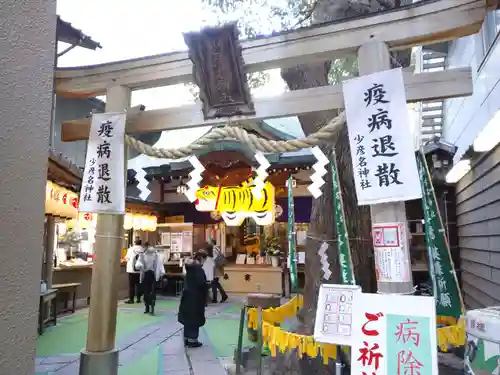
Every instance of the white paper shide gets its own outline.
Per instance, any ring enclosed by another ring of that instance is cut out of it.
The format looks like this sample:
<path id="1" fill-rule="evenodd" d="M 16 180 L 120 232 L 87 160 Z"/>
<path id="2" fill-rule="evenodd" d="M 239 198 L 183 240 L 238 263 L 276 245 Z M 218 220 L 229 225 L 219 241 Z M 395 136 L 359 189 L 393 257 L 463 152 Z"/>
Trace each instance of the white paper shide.
<path id="1" fill-rule="evenodd" d="M 124 152 L 124 141 L 126 117 L 126 113 L 105 113 L 93 115 L 89 137 L 85 168 L 79 202 L 79 212 L 124 214 L 125 210 Z"/>
<path id="2" fill-rule="evenodd" d="M 347 123 L 351 150 L 358 205 L 367 205 L 416 199 L 422 196 L 410 127 L 402 70 L 399 68 L 368 75 L 347 81 L 343 85 L 343 91 L 346 108 Z"/>

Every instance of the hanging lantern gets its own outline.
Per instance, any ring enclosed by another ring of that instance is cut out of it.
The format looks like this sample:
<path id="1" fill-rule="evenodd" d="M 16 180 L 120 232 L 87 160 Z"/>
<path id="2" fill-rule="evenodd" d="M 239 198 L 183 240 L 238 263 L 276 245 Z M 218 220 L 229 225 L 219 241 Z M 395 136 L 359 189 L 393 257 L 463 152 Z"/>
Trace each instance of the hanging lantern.
<path id="1" fill-rule="evenodd" d="M 157 227 L 157 220 L 158 220 L 156 216 L 152 216 L 152 222 L 151 231 L 156 231 Z"/>
<path id="2" fill-rule="evenodd" d="M 65 189 L 63 187 L 61 190 L 60 200 L 60 204 L 61 212 L 62 216 L 67 217 L 71 217 L 70 212 L 71 211 L 68 203 L 68 193 L 70 192 Z"/>
<path id="3" fill-rule="evenodd" d="M 150 225 L 150 217 L 148 216 L 143 215 L 142 218 L 142 223 L 141 230 L 145 231 L 149 231 Z"/>
<path id="4" fill-rule="evenodd" d="M 145 231 L 147 227 L 148 221 L 148 220 L 147 216 L 143 215 L 140 215 L 140 219 L 139 230 Z"/>
<path id="5" fill-rule="evenodd" d="M 141 230 L 142 224 L 142 216 L 136 215 L 134 215 L 133 218 L 133 226 L 134 230 Z"/>
<path id="6" fill-rule="evenodd" d="M 133 223 L 133 217 L 129 214 L 127 213 L 124 218 L 124 222 L 123 227 L 125 230 L 128 230 L 132 229 Z"/>
<path id="7" fill-rule="evenodd" d="M 70 205 L 77 210 L 78 209 L 78 205 L 79 201 L 78 196 L 77 194 L 73 194 L 75 195 L 70 198 Z"/>
<path id="8" fill-rule="evenodd" d="M 72 218 L 76 219 L 78 216 L 77 205 L 78 207 L 78 198 L 77 194 L 71 191 L 61 187 L 50 181 L 46 181 L 45 214 L 50 214 L 63 217 Z"/>

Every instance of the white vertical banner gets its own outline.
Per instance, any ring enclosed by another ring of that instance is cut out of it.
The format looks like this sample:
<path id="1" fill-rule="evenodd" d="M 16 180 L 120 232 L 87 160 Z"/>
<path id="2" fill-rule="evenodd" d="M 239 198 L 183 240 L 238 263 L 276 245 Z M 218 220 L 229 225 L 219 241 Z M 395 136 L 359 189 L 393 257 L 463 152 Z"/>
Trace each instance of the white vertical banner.
<path id="1" fill-rule="evenodd" d="M 416 199 L 422 197 L 411 130 L 402 72 L 402 68 L 398 68 L 372 74 L 349 80 L 343 83 L 343 92 L 346 110 L 347 123 L 356 189 L 358 205 L 367 205 Z"/>
<path id="2" fill-rule="evenodd" d="M 103 113 L 93 115 L 91 125 L 87 150 L 86 161 L 79 202 L 79 212 L 102 213 L 123 214 L 125 210 L 124 146 L 126 113 Z"/>
<path id="3" fill-rule="evenodd" d="M 404 375 L 438 375 L 438 368 L 436 326 L 435 301 L 434 297 L 374 294 L 367 294 L 363 293 L 353 299 L 351 362 L 351 374 Z"/>

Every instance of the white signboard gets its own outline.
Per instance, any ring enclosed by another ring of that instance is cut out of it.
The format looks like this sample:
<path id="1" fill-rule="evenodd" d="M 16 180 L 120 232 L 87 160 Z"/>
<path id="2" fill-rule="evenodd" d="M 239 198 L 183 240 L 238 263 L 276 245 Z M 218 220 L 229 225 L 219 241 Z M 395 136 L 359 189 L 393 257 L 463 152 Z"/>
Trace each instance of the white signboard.
<path id="1" fill-rule="evenodd" d="M 105 113 L 103 114 L 94 114 L 92 118 L 88 144 L 85 168 L 79 202 L 79 212 L 123 214 L 125 211 L 125 189 L 124 166 L 124 144 L 126 113 Z"/>
<path id="2" fill-rule="evenodd" d="M 415 157 L 403 79 L 402 70 L 399 68 L 360 77 L 346 81 L 343 85 L 343 92 L 346 109 L 347 123 L 356 189 L 358 205 L 367 205 L 416 199 L 422 196 Z"/>
<path id="3" fill-rule="evenodd" d="M 438 375 L 436 327 L 435 304 L 435 297 L 373 294 L 362 294 L 353 301 L 353 341 L 351 353 L 351 374 L 398 375 Z"/>
<path id="4" fill-rule="evenodd" d="M 361 294 L 361 288 L 358 286 L 350 285 L 322 284 L 319 291 L 318 302 L 315 323 L 314 334 L 314 338 L 317 342 L 341 345 L 352 345 L 353 303 Z"/>
<path id="5" fill-rule="evenodd" d="M 409 281 L 409 277 L 411 270 L 411 266 L 409 261 L 406 256 L 404 249 L 404 245 L 406 242 L 406 227 L 405 223 L 378 223 L 372 225 L 372 233 L 374 249 L 376 273 L 377 281 L 384 282 L 405 282 Z"/>

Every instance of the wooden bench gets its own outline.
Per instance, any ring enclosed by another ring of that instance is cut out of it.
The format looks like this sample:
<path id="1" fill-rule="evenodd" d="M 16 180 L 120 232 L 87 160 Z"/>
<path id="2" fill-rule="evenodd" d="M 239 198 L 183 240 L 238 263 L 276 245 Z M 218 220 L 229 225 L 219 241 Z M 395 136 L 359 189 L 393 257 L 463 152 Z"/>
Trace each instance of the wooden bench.
<path id="1" fill-rule="evenodd" d="M 48 289 L 45 293 L 40 293 L 39 306 L 38 331 L 39 335 L 43 334 L 45 326 L 50 323 L 57 324 L 56 302 L 57 298 L 57 289 Z M 48 303 L 50 303 L 50 311 L 49 316 L 45 319 L 46 305 Z"/>
<path id="2" fill-rule="evenodd" d="M 57 290 L 57 296 L 62 298 L 63 303 L 64 301 L 64 310 L 60 310 L 59 313 L 64 313 L 69 312 L 74 313 L 76 308 L 76 299 L 77 289 L 82 283 L 67 283 L 65 284 L 54 284 L 52 287 Z M 72 295 L 72 303 L 70 308 L 69 303 L 70 295 Z"/>

